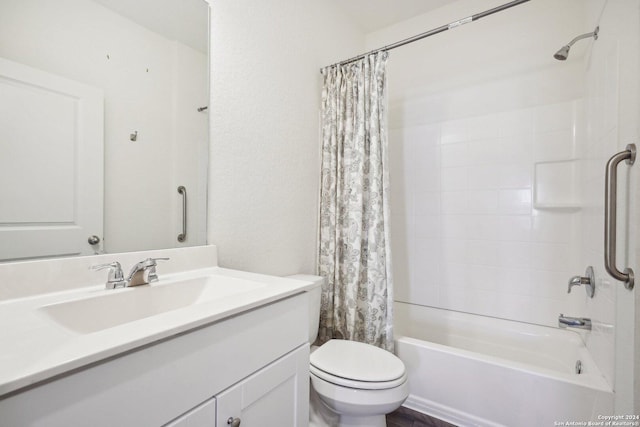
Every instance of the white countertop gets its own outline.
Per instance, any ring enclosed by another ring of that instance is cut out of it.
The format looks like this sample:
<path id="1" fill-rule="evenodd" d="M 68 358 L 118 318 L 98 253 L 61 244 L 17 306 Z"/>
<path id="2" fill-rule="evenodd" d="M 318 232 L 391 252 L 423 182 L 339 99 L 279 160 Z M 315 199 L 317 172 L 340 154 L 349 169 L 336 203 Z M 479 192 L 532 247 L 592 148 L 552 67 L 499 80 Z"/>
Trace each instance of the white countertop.
<path id="1" fill-rule="evenodd" d="M 104 285 L 79 288 L 70 290 L 0 301 L 0 354 L 0 399 L 5 395 L 37 383 L 88 365 L 205 325 L 210 324 L 240 313 L 308 290 L 316 286 L 311 282 L 243 272 L 216 267 L 211 267 L 179 273 L 160 275 L 160 281 L 149 286 L 161 285 L 168 281 L 207 276 L 226 280 L 230 278 L 262 285 L 247 291 L 188 306 L 90 333 L 79 332 L 61 325 L 44 314 L 41 307 L 77 299 L 90 298 L 116 292 L 135 292 L 140 289 L 132 288 L 105 290 Z"/>

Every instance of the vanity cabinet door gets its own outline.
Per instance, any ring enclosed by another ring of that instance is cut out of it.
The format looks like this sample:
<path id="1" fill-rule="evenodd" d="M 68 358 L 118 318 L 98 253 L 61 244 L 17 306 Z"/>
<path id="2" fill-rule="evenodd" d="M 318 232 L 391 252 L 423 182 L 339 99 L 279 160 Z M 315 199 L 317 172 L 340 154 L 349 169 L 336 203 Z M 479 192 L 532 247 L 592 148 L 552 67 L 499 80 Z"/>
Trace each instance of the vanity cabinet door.
<path id="1" fill-rule="evenodd" d="M 215 427 L 216 417 L 216 398 L 211 398 L 191 410 L 165 425 L 164 427 Z"/>
<path id="2" fill-rule="evenodd" d="M 263 427 L 267 426 L 292 427 L 308 425 L 309 379 L 308 369 L 309 359 L 309 345 L 303 345 L 216 396 L 217 414 L 217 427 L 240 426 L 245 427 Z"/>

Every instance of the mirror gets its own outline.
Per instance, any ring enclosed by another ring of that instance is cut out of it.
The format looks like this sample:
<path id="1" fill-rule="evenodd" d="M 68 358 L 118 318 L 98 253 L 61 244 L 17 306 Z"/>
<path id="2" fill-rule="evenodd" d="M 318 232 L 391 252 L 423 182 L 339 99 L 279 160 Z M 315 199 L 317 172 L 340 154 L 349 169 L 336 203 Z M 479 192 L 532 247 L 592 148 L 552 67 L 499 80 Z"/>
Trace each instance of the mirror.
<path id="1" fill-rule="evenodd" d="M 145 250 L 206 244 L 206 206 L 208 151 L 208 38 L 209 4 L 203 0 L 3 0 L 0 4 L 0 205 L 0 261 Z"/>

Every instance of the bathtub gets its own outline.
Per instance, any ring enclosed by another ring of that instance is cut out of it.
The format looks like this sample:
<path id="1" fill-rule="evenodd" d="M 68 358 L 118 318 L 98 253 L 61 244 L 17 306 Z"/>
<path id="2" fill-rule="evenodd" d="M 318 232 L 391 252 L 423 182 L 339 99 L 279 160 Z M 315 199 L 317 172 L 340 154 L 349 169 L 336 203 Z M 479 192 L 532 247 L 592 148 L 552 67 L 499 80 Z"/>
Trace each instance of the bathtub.
<path id="1" fill-rule="evenodd" d="M 403 406 L 461 426 L 499 426 L 538 427 L 560 425 L 569 421 L 600 421 L 598 415 L 613 415 L 613 391 L 595 365 L 578 332 L 402 303 L 394 303 L 394 321 L 396 341 L 396 353 L 407 367 L 411 394 Z M 576 373 L 576 361 L 580 361 L 581 373 Z"/>

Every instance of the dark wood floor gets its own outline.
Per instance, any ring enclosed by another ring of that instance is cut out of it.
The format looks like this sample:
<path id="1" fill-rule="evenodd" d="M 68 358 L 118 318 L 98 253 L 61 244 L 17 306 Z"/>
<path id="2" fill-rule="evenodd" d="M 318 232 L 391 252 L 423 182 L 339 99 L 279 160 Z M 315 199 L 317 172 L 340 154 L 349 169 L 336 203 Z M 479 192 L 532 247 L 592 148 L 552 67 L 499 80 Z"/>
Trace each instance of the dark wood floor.
<path id="1" fill-rule="evenodd" d="M 387 423 L 387 427 L 457 427 L 452 424 L 446 422 L 412 410 L 401 406 L 399 409 L 391 413 L 386 416 Z"/>

